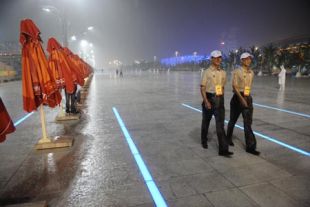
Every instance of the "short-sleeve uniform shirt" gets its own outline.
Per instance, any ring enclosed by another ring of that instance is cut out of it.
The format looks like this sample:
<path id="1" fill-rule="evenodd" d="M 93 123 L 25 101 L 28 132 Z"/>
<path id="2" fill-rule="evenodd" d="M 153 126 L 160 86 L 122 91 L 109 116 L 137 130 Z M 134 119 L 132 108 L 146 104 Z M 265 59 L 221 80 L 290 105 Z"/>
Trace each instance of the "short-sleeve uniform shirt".
<path id="1" fill-rule="evenodd" d="M 205 86 L 206 88 L 206 92 L 209 93 L 215 93 L 215 89 L 216 85 L 220 85 L 223 87 L 225 86 L 226 82 L 226 72 L 222 69 L 218 69 L 211 65 L 210 67 L 203 72 L 201 80 L 201 86 Z"/>
<path id="2" fill-rule="evenodd" d="M 245 87 L 249 87 L 252 88 L 253 78 L 254 78 L 254 74 L 253 70 L 249 69 L 250 70 L 246 70 L 241 67 L 241 68 L 236 69 L 233 73 L 233 77 L 232 82 L 235 87 L 236 87 L 239 92 L 244 92 Z"/>

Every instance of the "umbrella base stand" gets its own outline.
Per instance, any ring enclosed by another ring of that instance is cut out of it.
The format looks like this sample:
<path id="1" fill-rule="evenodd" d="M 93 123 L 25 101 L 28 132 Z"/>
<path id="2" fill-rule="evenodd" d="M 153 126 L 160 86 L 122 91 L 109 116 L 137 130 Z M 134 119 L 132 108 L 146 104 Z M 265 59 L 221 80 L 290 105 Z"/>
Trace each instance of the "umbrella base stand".
<path id="1" fill-rule="evenodd" d="M 81 89 L 80 96 L 80 101 L 82 104 L 85 103 L 86 99 L 87 99 L 88 91 L 84 89 L 82 91 Z"/>
<path id="2" fill-rule="evenodd" d="M 35 149 L 40 150 L 47 149 L 58 148 L 71 147 L 73 143 L 73 137 L 69 136 L 57 136 L 52 139 L 46 138 L 44 138 L 40 139 L 38 143 L 35 145 Z"/>
<path id="3" fill-rule="evenodd" d="M 80 110 L 82 109 L 83 105 L 84 104 L 78 103 L 76 105 L 77 110 L 81 111 Z"/>
<path id="4" fill-rule="evenodd" d="M 47 207 L 47 202 L 45 201 L 41 201 L 39 202 L 35 202 L 27 203 L 17 204 L 7 205 L 7 207 Z"/>
<path id="5" fill-rule="evenodd" d="M 57 121 L 64 121 L 75 120 L 79 120 L 81 116 L 81 114 L 80 113 L 76 114 L 65 113 L 64 110 L 61 110 L 58 114 L 55 119 Z"/>

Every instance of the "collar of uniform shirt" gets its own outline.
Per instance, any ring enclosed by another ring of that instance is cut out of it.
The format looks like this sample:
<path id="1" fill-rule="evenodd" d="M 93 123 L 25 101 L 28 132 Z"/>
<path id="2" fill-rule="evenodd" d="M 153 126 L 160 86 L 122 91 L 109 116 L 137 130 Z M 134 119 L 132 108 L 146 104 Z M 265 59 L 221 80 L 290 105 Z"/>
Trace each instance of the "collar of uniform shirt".
<path id="1" fill-rule="evenodd" d="M 250 73 L 251 72 L 251 68 L 249 67 L 247 68 L 242 66 L 242 67 L 243 72 Z"/>
<path id="2" fill-rule="evenodd" d="M 218 67 L 217 67 L 213 65 L 211 65 L 211 69 L 213 70 L 217 70 L 220 71 L 221 70 L 220 66 Z"/>

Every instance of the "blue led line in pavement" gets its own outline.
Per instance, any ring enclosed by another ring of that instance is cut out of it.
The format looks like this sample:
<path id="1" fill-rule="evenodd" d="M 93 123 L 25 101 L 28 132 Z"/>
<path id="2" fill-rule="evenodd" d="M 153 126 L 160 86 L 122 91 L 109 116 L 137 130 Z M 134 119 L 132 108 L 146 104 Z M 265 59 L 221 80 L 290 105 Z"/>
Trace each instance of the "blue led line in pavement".
<path id="1" fill-rule="evenodd" d="M 19 125 L 20 123 L 24 121 L 34 113 L 35 112 L 30 112 L 32 113 L 29 113 L 20 119 L 15 122 L 14 125 L 15 127 Z"/>
<path id="2" fill-rule="evenodd" d="M 264 108 L 272 109 L 277 110 L 279 111 L 288 113 L 301 116 L 308 118 L 310 118 L 310 115 L 308 114 L 301 113 L 288 110 L 278 108 L 265 105 L 254 103 L 253 104 L 253 105 L 258 106 Z"/>
<path id="3" fill-rule="evenodd" d="M 167 205 L 165 201 L 155 183 L 148 169 L 143 160 L 128 131 L 125 125 L 116 108 L 114 107 L 113 106 L 113 111 L 122 130 L 131 151 L 143 177 L 151 195 L 157 207 L 167 207 Z"/>
<path id="4" fill-rule="evenodd" d="M 305 151 L 301 149 L 295 147 L 287 144 L 278 140 L 277 139 L 263 134 L 255 131 L 253 131 L 255 135 L 256 135 L 267 140 L 275 143 L 287 148 L 304 155 L 309 156 L 310 156 L 310 152 Z M 182 105 L 193 110 L 200 112 L 202 112 L 202 111 L 189 105 L 183 103 Z M 243 130 L 244 128 L 241 126 L 237 124 L 235 126 L 238 128 Z M 225 121 L 226 125 L 228 122 L 226 119 Z"/>

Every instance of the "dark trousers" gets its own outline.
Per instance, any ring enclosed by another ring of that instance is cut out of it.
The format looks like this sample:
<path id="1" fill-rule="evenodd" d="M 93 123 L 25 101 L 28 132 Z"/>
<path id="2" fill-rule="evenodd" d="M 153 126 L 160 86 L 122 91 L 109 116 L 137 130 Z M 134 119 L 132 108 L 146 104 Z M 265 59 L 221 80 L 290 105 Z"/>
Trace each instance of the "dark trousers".
<path id="1" fill-rule="evenodd" d="M 219 150 L 220 152 L 229 150 L 228 149 L 228 143 L 225 132 L 224 127 L 225 112 L 224 103 L 224 97 L 222 96 L 216 96 L 213 94 L 207 93 L 207 97 L 208 101 L 211 103 L 211 109 L 206 108 L 205 104 L 203 102 L 202 105 L 202 116 L 201 137 L 201 142 L 206 144 L 208 140 L 207 136 L 211 118 L 213 114 L 214 115 L 216 123 L 216 131 L 218 139 L 219 146 Z"/>
<path id="2" fill-rule="evenodd" d="M 75 101 L 76 97 L 75 95 L 77 88 L 76 86 L 75 89 L 73 93 L 67 93 L 66 89 L 65 91 L 66 105 L 66 113 L 77 113 L 77 111 L 75 105 Z"/>
<path id="3" fill-rule="evenodd" d="M 244 124 L 244 129 L 246 145 L 246 149 L 248 150 L 252 150 L 256 149 L 256 139 L 253 132 L 251 127 L 252 123 L 253 111 L 252 97 L 250 96 L 243 96 L 243 93 L 242 95 L 245 99 L 247 103 L 248 107 L 244 107 L 241 103 L 237 95 L 235 94 L 234 94 L 231 100 L 230 105 L 230 120 L 228 124 L 227 131 L 227 138 L 230 143 L 232 140 L 232 136 L 234 127 L 237 121 L 240 114 L 242 113 Z"/>

